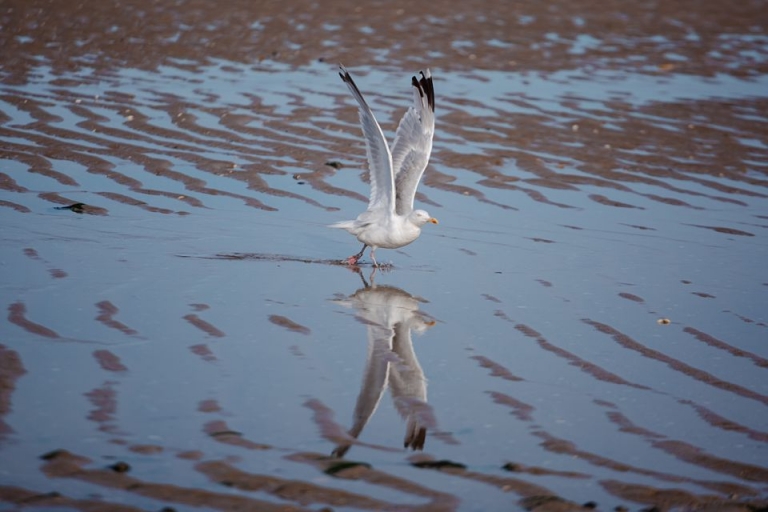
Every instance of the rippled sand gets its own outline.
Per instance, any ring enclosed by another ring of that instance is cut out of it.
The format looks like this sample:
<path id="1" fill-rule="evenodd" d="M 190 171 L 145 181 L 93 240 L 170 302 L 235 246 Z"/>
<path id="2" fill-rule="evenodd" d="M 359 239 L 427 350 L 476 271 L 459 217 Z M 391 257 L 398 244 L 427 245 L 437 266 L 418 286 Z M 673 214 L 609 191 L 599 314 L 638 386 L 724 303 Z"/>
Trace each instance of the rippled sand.
<path id="1" fill-rule="evenodd" d="M 35 1 L 0 4 L 0 298 L 8 314 L 0 326 L 0 508 L 40 510 L 510 510 L 642 510 L 758 510 L 768 505 L 768 347 L 768 138 L 768 43 L 765 2 L 525 3 L 344 3 L 160 2 L 53 4 Z M 410 98 L 410 75 L 429 65 L 435 78 L 437 125 L 434 152 L 416 201 L 441 220 L 412 245 L 376 256 L 391 263 L 385 272 L 346 269 L 340 261 L 360 248 L 354 239 L 324 226 L 357 215 L 367 204 L 365 153 L 353 101 L 335 72 L 338 61 L 350 68 L 390 138 Z"/>

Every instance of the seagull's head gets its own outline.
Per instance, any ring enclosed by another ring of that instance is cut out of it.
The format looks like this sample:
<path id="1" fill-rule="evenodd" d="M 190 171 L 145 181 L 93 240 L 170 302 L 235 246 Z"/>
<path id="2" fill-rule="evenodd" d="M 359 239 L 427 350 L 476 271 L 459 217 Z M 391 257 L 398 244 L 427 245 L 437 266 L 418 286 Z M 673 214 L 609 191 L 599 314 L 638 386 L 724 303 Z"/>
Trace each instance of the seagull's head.
<path id="1" fill-rule="evenodd" d="M 438 220 L 435 218 L 430 216 L 429 213 L 423 210 L 417 209 L 412 212 L 409 217 L 412 223 L 419 227 L 423 226 L 427 223 L 438 224 Z"/>

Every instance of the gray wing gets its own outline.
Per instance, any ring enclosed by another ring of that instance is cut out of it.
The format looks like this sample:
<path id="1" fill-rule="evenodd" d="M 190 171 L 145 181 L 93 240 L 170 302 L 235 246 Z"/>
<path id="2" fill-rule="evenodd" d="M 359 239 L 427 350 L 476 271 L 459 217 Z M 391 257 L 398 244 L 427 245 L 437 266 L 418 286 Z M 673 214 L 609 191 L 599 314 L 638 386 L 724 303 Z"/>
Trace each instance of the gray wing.
<path id="1" fill-rule="evenodd" d="M 430 70 L 420 72 L 421 78 L 412 77 L 412 83 L 414 94 L 414 106 L 410 107 L 401 120 L 397 129 L 392 151 L 393 167 L 395 174 L 396 208 L 397 215 L 407 215 L 412 211 L 416 189 L 426 167 L 431 153 L 435 119 L 434 115 L 435 105 L 433 84 Z"/>
<path id="2" fill-rule="evenodd" d="M 391 154 L 382 131 L 371 110 L 352 78 L 344 66 L 340 65 L 341 72 L 338 74 L 347 85 L 359 105 L 359 116 L 366 144 L 366 148 L 370 174 L 371 193 L 369 201 L 368 210 L 378 210 L 382 209 L 391 212 L 395 210 L 394 193 L 395 189 Z"/>

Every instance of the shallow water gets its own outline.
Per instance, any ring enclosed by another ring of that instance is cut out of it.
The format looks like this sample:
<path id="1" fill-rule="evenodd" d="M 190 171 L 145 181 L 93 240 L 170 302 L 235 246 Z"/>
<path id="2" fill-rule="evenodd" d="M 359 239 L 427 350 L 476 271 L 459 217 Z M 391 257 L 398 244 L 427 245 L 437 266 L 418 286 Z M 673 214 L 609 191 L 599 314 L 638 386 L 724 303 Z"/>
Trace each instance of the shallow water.
<path id="1" fill-rule="evenodd" d="M 8 313 L 0 328 L 0 509 L 299 509 L 548 510 L 593 502 L 600 510 L 763 505 L 768 498 L 768 346 L 768 138 L 768 49 L 762 4 L 599 6 L 584 2 L 498 9 L 462 3 L 440 15 L 418 5 L 296 7 L 204 4 L 83 5 L 72 12 L 33 2 L 2 8 L 0 95 L 1 299 Z M 353 101 L 335 72 L 338 60 L 347 64 L 390 138 L 410 98 L 409 79 L 422 65 L 432 67 L 438 114 L 434 153 L 416 201 L 441 221 L 401 250 L 376 252 L 389 268 L 353 271 L 338 262 L 360 248 L 356 240 L 325 225 L 357 215 L 367 202 L 365 152 Z"/>

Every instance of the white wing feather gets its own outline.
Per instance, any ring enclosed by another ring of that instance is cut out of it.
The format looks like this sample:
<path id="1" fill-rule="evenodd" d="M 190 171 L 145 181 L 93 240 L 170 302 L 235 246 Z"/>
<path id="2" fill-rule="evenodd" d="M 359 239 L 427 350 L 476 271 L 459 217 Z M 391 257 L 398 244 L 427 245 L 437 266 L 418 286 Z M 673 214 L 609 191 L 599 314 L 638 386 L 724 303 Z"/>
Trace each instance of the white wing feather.
<path id="1" fill-rule="evenodd" d="M 371 191 L 368 210 L 384 210 L 388 212 L 395 212 L 395 187 L 392 163 L 392 156 L 383 133 L 373 113 L 346 69 L 340 65 L 340 76 L 347 85 L 359 105 L 359 116 L 366 144 L 367 157 L 369 164 Z"/>
<path id="2" fill-rule="evenodd" d="M 401 120 L 397 129 L 392 151 L 393 168 L 395 173 L 396 213 L 400 215 L 408 215 L 413 209 L 415 192 L 428 163 L 431 152 L 435 121 L 434 110 L 435 108 L 433 82 L 428 68 L 425 72 L 421 72 L 421 78 L 412 77 L 412 82 L 414 98 L 414 106 L 410 107 Z"/>

